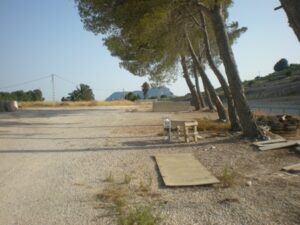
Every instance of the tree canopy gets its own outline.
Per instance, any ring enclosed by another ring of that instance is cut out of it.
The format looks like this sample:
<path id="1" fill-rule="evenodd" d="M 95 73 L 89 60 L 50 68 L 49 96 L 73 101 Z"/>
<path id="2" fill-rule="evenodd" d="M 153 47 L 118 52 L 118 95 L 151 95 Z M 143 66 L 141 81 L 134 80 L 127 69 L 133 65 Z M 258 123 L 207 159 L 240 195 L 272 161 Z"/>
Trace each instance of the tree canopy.
<path id="1" fill-rule="evenodd" d="M 84 84 L 80 84 L 73 92 L 69 93 L 68 97 L 64 98 L 63 96 L 62 101 L 91 101 L 95 100 L 94 95 L 92 90 L 89 86 L 89 85 Z"/>
<path id="2" fill-rule="evenodd" d="M 26 91 L 20 90 L 12 92 L 0 92 L 0 100 L 7 100 L 24 101 L 44 101 L 43 95 L 41 90 L 40 89 L 36 89 L 34 90 Z"/>
<path id="3" fill-rule="evenodd" d="M 78 5 L 79 12 L 86 29 L 104 36 L 104 42 L 110 51 L 112 55 L 118 57 L 121 61 L 120 65 L 133 74 L 139 76 L 148 76 L 155 82 L 168 82 L 177 78 L 177 68 L 181 61 L 182 67 L 188 67 L 189 62 L 199 64 L 197 67 L 202 78 L 206 84 L 210 93 L 215 91 L 209 82 L 204 70 L 203 64 L 207 63 L 206 57 L 200 57 L 204 36 L 203 29 L 196 21 L 202 13 L 206 19 L 206 30 L 211 46 L 211 54 L 216 62 L 219 58 L 224 65 L 234 103 L 239 116 L 244 133 L 248 136 L 255 137 L 262 136 L 256 124 L 245 97 L 240 78 L 231 46 L 234 42 L 246 29 L 237 27 L 239 23 L 235 22 L 228 24 L 228 7 L 232 4 L 232 0 L 154 0 L 148 1 L 126 0 L 75 0 Z M 192 94 L 197 95 L 189 78 L 189 70 L 185 68 L 184 75 Z M 213 92 L 214 102 L 222 108 L 217 96 Z"/>
<path id="4" fill-rule="evenodd" d="M 148 92 L 150 89 L 150 85 L 146 82 L 144 82 L 142 86 L 142 90 L 144 97 L 145 100 L 148 96 Z"/>

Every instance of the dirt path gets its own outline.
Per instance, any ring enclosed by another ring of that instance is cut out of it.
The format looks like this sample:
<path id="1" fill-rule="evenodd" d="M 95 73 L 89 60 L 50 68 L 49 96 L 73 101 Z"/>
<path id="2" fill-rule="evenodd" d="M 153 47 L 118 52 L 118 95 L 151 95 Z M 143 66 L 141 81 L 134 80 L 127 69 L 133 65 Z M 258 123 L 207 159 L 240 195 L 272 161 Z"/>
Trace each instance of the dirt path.
<path id="1" fill-rule="evenodd" d="M 24 225 L 45 224 L 98 224 L 96 218 L 98 213 L 92 206 L 91 193 L 100 188 L 99 184 L 109 171 L 118 171 L 118 167 L 123 165 L 116 165 L 117 159 L 126 153 L 120 153 L 118 147 L 124 147 L 125 151 L 138 150 L 143 143 L 141 141 L 162 139 L 154 135 L 161 131 L 160 126 L 162 115 L 156 114 L 147 120 L 147 113 L 134 115 L 130 113 L 125 113 L 123 109 L 83 109 L 25 110 L 10 114 L 1 114 L 0 127 L 0 224 L 19 224 Z"/>
<path id="2" fill-rule="evenodd" d="M 153 178 L 153 190 L 163 196 L 158 200 L 164 204 L 159 208 L 166 219 L 165 224 L 298 224 L 299 220 L 300 199 L 299 176 L 275 175 L 282 165 L 297 162 L 299 157 L 281 150 L 275 153 L 259 154 L 242 141 L 219 138 L 204 140 L 200 144 L 187 146 L 182 144 L 165 145 L 160 135 L 162 118 L 169 116 L 176 118 L 193 118 L 200 114 L 165 114 L 146 112 L 126 112 L 124 108 L 96 108 L 92 109 L 78 109 L 24 110 L 11 114 L 0 114 L 0 224 L 11 225 L 39 225 L 66 224 L 74 225 L 113 224 L 112 216 L 106 214 L 106 209 L 98 209 L 95 196 L 105 185 L 104 179 L 112 172 L 116 180 L 122 180 L 125 173 L 133 176 L 132 187 L 136 186 L 148 176 Z M 193 152 L 205 166 L 218 176 L 226 164 L 232 165 L 242 173 L 241 184 L 234 188 L 224 189 L 201 187 L 178 189 L 168 189 L 163 187 L 157 172 L 155 163 L 150 156 L 159 152 Z M 220 204 L 226 197 L 239 199 L 239 203 L 230 203 Z M 245 182 L 250 179 L 254 182 L 252 187 L 246 187 Z M 216 148 L 207 151 L 213 144 Z"/>

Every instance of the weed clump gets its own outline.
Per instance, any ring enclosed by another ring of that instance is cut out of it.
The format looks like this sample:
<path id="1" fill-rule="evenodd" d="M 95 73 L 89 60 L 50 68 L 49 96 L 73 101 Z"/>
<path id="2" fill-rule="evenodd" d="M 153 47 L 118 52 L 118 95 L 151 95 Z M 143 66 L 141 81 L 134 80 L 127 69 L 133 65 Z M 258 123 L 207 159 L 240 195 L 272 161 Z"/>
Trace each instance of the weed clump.
<path id="1" fill-rule="evenodd" d="M 130 183 L 132 179 L 132 178 L 129 174 L 125 174 L 124 176 L 124 180 L 123 183 L 126 184 L 130 184 Z"/>
<path id="2" fill-rule="evenodd" d="M 149 176 L 147 182 L 142 182 L 141 180 L 139 189 L 141 192 L 148 193 L 152 190 L 152 177 Z"/>
<path id="3" fill-rule="evenodd" d="M 156 214 L 151 202 L 147 201 L 142 203 L 137 203 L 134 195 L 143 192 L 140 196 L 144 197 L 151 192 L 152 182 L 152 178 L 150 175 L 146 181 L 147 182 L 140 182 L 140 186 L 138 186 L 136 190 L 131 191 L 128 185 L 131 181 L 131 176 L 127 174 L 124 175 L 124 182 L 115 182 L 112 173 L 110 173 L 105 180 L 111 182 L 106 185 L 100 193 L 96 195 L 96 199 L 101 202 L 105 204 L 107 209 L 111 211 L 115 217 L 116 220 L 119 225 L 157 225 L 161 224 L 162 218 L 157 214 Z M 156 197 L 160 195 L 158 195 L 152 196 Z"/>
<path id="4" fill-rule="evenodd" d="M 127 211 L 124 215 L 120 215 L 118 219 L 118 224 L 121 225 L 159 225 L 161 221 L 161 217 L 160 216 L 155 214 L 153 208 L 150 206 L 139 206 L 137 207 L 136 207 Z"/>
<path id="5" fill-rule="evenodd" d="M 99 200 L 104 201 L 108 203 L 114 204 L 119 209 L 126 206 L 127 205 L 127 201 L 126 199 L 128 195 L 128 191 L 125 189 L 113 184 L 106 186 L 101 193 L 97 194 L 96 197 Z"/>
<path id="6" fill-rule="evenodd" d="M 107 176 L 104 181 L 111 183 L 114 183 L 115 180 L 113 175 L 111 171 Z"/>
<path id="7" fill-rule="evenodd" d="M 223 188 L 227 188 L 231 187 L 235 185 L 237 181 L 237 174 L 233 169 L 228 167 L 229 166 L 225 166 L 223 170 L 222 175 L 219 177 L 218 177 L 220 181 Z"/>

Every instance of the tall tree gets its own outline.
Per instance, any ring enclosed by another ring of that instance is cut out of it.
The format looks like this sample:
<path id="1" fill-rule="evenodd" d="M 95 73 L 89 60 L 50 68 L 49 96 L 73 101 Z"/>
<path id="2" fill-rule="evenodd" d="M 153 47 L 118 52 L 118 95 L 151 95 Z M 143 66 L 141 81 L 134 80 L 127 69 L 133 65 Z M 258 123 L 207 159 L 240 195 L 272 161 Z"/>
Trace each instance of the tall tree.
<path id="1" fill-rule="evenodd" d="M 146 82 L 144 82 L 142 86 L 142 93 L 143 91 L 144 98 L 145 100 L 148 96 L 148 93 L 150 89 L 150 85 Z"/>
<path id="2" fill-rule="evenodd" d="M 281 4 L 285 11 L 287 15 L 290 27 L 293 29 L 297 37 L 299 42 L 300 42 L 300 1 L 298 0 L 280 0 Z"/>
<path id="3" fill-rule="evenodd" d="M 201 106 L 200 105 L 200 100 L 194 85 L 193 84 L 190 77 L 188 70 L 188 68 L 185 56 L 183 55 L 181 55 L 181 63 L 183 72 L 183 76 L 186 81 L 187 84 L 190 90 L 192 97 L 192 102 L 194 103 L 195 107 L 196 110 L 200 110 Z"/>
<path id="4" fill-rule="evenodd" d="M 124 67 L 134 74 L 160 76 L 168 73 L 175 68 L 179 61 L 181 54 L 185 56 L 190 55 L 190 51 L 186 46 L 186 41 L 184 38 L 184 29 L 191 19 L 183 13 L 183 7 L 188 6 L 192 3 L 206 14 L 210 20 L 216 37 L 216 41 L 220 52 L 220 56 L 224 64 L 230 88 L 242 127 L 245 135 L 251 137 L 258 137 L 262 134 L 256 124 L 245 97 L 229 40 L 223 12 L 227 13 L 227 7 L 231 1 L 227 0 L 176 0 L 172 1 L 162 0 L 141 1 L 131 0 L 78 0 L 78 7 L 82 18 L 86 28 L 96 33 L 100 33 L 105 34 L 106 44 L 114 56 L 118 56 L 121 60 Z M 203 74 L 203 70 L 200 63 L 199 72 Z M 215 102 L 218 98 L 212 95 Z M 219 115 L 223 114 L 223 119 L 226 114 L 219 112 Z M 191 36 L 194 40 L 194 31 Z M 208 87 L 210 91 L 214 88 Z M 206 78 L 203 82 L 207 83 Z"/>
<path id="5" fill-rule="evenodd" d="M 212 4 L 205 5 L 203 2 L 196 0 L 196 3 L 200 10 L 204 12 L 210 19 L 212 23 L 216 37 L 218 47 L 220 52 L 220 56 L 223 62 L 228 80 L 230 85 L 230 88 L 240 121 L 244 135 L 248 137 L 256 138 L 260 138 L 264 135 L 258 126 L 257 126 L 255 118 L 249 107 L 240 78 L 239 73 L 232 49 L 229 42 L 228 33 L 227 33 L 223 15 L 224 9 L 224 1 L 215 1 L 209 2 Z"/>
<path id="6" fill-rule="evenodd" d="M 200 18 L 201 24 L 199 24 L 202 30 L 205 48 L 206 58 L 210 67 L 216 76 L 219 81 L 224 92 L 224 94 L 227 100 L 228 110 L 229 119 L 231 124 L 231 130 L 236 131 L 241 129 L 238 117 L 236 113 L 236 110 L 234 106 L 234 102 L 228 85 L 227 82 L 222 74 L 218 68 L 212 56 L 210 43 L 207 28 L 206 21 L 203 12 L 200 11 Z"/>
<path id="7" fill-rule="evenodd" d="M 199 96 L 200 104 L 201 104 L 201 108 L 204 108 L 205 106 L 205 104 L 203 96 L 201 92 L 199 78 L 196 66 L 195 67 L 194 62 L 192 66 L 193 73 L 195 80 L 195 84 L 198 96 Z"/>
<path id="8" fill-rule="evenodd" d="M 94 95 L 92 90 L 89 86 L 89 85 L 84 84 L 80 84 L 73 92 L 69 93 L 69 97 L 68 98 L 72 101 L 91 101 L 95 100 Z"/>
<path id="9" fill-rule="evenodd" d="M 188 44 L 188 47 L 194 63 L 204 83 L 208 90 L 217 109 L 218 115 L 220 120 L 223 121 L 227 121 L 227 116 L 226 111 L 220 99 L 217 95 L 215 90 L 208 77 L 201 63 L 202 59 L 198 59 L 188 34 L 189 33 L 185 32 L 186 39 Z"/>

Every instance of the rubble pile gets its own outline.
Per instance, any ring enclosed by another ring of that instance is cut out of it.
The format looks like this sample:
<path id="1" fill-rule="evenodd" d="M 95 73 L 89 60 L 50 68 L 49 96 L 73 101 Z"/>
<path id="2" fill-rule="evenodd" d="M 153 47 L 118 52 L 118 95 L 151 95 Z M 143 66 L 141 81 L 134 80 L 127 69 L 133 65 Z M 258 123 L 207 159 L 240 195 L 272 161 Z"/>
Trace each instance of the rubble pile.
<path id="1" fill-rule="evenodd" d="M 300 129 L 300 121 L 299 119 L 289 115 L 263 115 L 257 117 L 257 123 L 259 126 L 268 127 L 272 133 L 285 133 L 296 132 L 299 127 Z"/>

